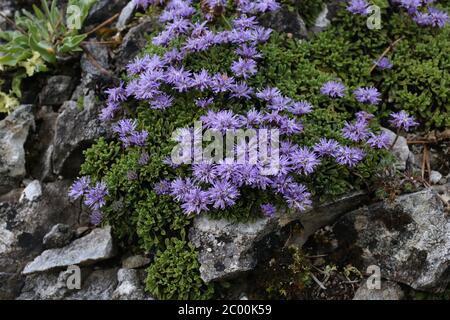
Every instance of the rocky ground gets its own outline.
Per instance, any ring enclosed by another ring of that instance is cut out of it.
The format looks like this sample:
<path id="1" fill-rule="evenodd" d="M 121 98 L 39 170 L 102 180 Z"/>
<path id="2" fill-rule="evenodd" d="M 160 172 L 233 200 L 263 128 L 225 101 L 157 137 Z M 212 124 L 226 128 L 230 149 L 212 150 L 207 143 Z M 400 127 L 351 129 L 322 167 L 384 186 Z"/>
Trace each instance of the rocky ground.
<path id="1" fill-rule="evenodd" d="M 82 151 L 89 147 L 98 137 L 111 135 L 110 130 L 97 119 L 100 103 L 98 97 L 107 86 L 118 81 L 114 76 L 146 43 L 145 34 L 151 31 L 154 21 L 133 19 L 133 11 L 126 0 L 101 0 L 94 8 L 87 23 L 94 26 L 116 13 L 122 13 L 113 29 L 121 40 L 116 49 L 92 42 L 88 47 L 90 55 L 85 54 L 61 67 L 57 72 L 33 78 L 24 95 L 30 104 L 24 105 L 0 121 L 0 299 L 153 299 L 144 293 L 144 270 L 152 258 L 123 252 L 115 244 L 110 228 L 90 228 L 86 211 L 80 203 L 68 201 L 67 190 L 78 173 L 83 158 Z M 416 292 L 441 293 L 447 289 L 450 279 L 450 221 L 444 203 L 450 199 L 449 159 L 431 149 L 431 186 L 420 191 L 402 195 L 390 201 L 370 203 L 364 193 L 347 195 L 337 201 L 319 206 L 297 216 L 261 219 L 253 223 L 239 224 L 197 217 L 188 236 L 199 251 L 202 278 L 206 281 L 219 281 L 233 284 L 222 292 L 223 298 L 257 298 L 270 281 L 276 298 L 312 299 L 399 299 L 416 297 Z M 299 15 L 283 11 L 266 22 L 272 26 L 300 37 L 306 36 L 308 30 Z M 421 167 L 423 150 L 417 147 L 411 148 L 402 137 L 397 142 L 393 151 L 401 168 Z M 379 266 L 383 286 L 378 290 L 367 290 L 366 281 L 368 266 Z M 74 265 L 81 266 L 81 289 L 68 289 L 67 284 L 72 273 L 68 268 Z M 304 249 L 295 262 L 298 268 L 292 271 L 292 261 L 284 261 L 286 248 L 291 246 Z M 310 32 L 318 32 L 329 23 L 327 17 L 334 10 L 332 5 L 321 14 Z M 1 1 L 0 11 L 10 16 L 18 3 L 10 1 Z M 306 274 L 313 281 L 307 284 L 302 277 Z M 275 274 L 276 282 L 266 277 Z M 284 288 L 282 292 L 278 289 L 276 281 Z"/>

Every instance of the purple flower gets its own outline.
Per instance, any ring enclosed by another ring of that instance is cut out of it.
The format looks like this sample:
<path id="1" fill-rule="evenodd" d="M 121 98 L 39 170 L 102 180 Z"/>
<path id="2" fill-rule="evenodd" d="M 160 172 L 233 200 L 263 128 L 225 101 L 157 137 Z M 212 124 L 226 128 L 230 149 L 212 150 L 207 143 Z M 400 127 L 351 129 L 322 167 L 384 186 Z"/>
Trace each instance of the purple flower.
<path id="1" fill-rule="evenodd" d="M 346 10 L 353 14 L 363 15 L 364 16 L 368 14 L 368 10 L 369 4 L 366 0 L 350 0 Z"/>
<path id="2" fill-rule="evenodd" d="M 120 108 L 119 104 L 114 102 L 108 102 L 106 107 L 103 108 L 100 113 L 99 118 L 102 122 L 111 121 L 113 120 L 116 114 L 116 113 Z"/>
<path id="3" fill-rule="evenodd" d="M 315 152 L 320 156 L 330 156 L 334 155 L 336 151 L 337 151 L 340 145 L 339 144 L 336 140 L 331 139 L 321 138 L 319 142 L 314 147 L 314 152 Z"/>
<path id="4" fill-rule="evenodd" d="M 138 161 L 138 165 L 143 166 L 147 165 L 150 159 L 150 157 L 147 152 L 143 152 L 145 153 L 142 153 Z"/>
<path id="5" fill-rule="evenodd" d="M 243 44 L 236 50 L 236 54 L 245 59 L 257 59 L 262 57 L 261 52 L 260 54 L 254 46 L 250 46 L 247 44 Z"/>
<path id="6" fill-rule="evenodd" d="M 103 220 L 103 215 L 101 211 L 99 210 L 93 210 L 90 215 L 90 222 L 93 226 L 97 226 L 101 225 L 101 224 Z"/>
<path id="7" fill-rule="evenodd" d="M 341 82 L 333 81 L 329 81 L 325 83 L 324 83 L 320 90 L 320 92 L 324 95 L 326 95 L 332 98 L 341 98 L 345 96 L 345 92 L 346 88 Z"/>
<path id="8" fill-rule="evenodd" d="M 411 116 L 406 112 L 402 110 L 403 111 L 401 111 L 397 113 L 391 113 L 390 115 L 391 119 L 389 121 L 392 125 L 398 129 L 402 129 L 408 132 L 411 128 L 419 125 L 419 123 L 415 121 L 415 118 Z"/>
<path id="9" fill-rule="evenodd" d="M 294 114 L 299 116 L 310 113 L 313 109 L 313 107 L 309 102 L 305 101 L 299 101 L 301 102 L 296 102 L 291 106 L 288 109 L 288 111 Z"/>
<path id="10" fill-rule="evenodd" d="M 246 79 L 253 75 L 257 74 L 257 65 L 255 61 L 251 59 L 245 59 L 239 58 L 238 61 L 234 61 L 232 64 L 231 69 L 236 76 L 245 78 Z"/>
<path id="11" fill-rule="evenodd" d="M 346 122 L 344 128 L 342 129 L 342 133 L 343 137 L 344 137 L 355 142 L 357 142 L 362 141 L 367 139 L 369 135 L 369 129 L 366 121 L 357 121 L 353 124 Z"/>
<path id="12" fill-rule="evenodd" d="M 240 81 L 242 82 L 238 82 L 231 87 L 231 97 L 237 98 L 241 98 L 250 99 L 252 94 L 254 93 L 252 88 L 249 87 L 246 82 Z"/>
<path id="13" fill-rule="evenodd" d="M 150 102 L 150 105 L 152 109 L 160 110 L 164 110 L 172 106 L 173 104 L 174 98 L 166 94 L 161 94 L 157 96 L 156 96 L 153 101 Z"/>
<path id="14" fill-rule="evenodd" d="M 181 206 L 184 211 L 187 215 L 194 213 L 199 214 L 203 211 L 208 211 L 208 204 L 210 204 L 210 201 L 208 197 L 208 193 L 202 190 L 198 187 L 192 187 L 186 194 L 183 202 Z"/>
<path id="15" fill-rule="evenodd" d="M 372 148 L 383 149 L 388 149 L 390 146 L 390 137 L 387 133 L 383 131 L 383 132 L 377 135 L 376 135 L 372 133 L 371 132 L 370 137 L 367 141 L 367 144 L 371 146 Z"/>
<path id="16" fill-rule="evenodd" d="M 116 103 L 125 101 L 127 97 L 127 94 L 122 81 L 120 85 L 120 86 L 115 88 L 111 88 L 105 91 L 105 92 L 108 96 L 108 101 L 111 102 L 116 102 Z"/>
<path id="17" fill-rule="evenodd" d="M 137 125 L 137 121 L 132 119 L 124 119 L 119 121 L 118 122 L 118 123 L 112 127 L 113 131 L 119 135 L 120 137 L 124 137 L 132 133 L 136 130 Z"/>
<path id="18" fill-rule="evenodd" d="M 214 101 L 214 98 L 210 97 L 212 98 L 198 99 L 196 101 L 196 106 L 198 106 L 200 108 L 206 108 L 211 105 Z"/>
<path id="19" fill-rule="evenodd" d="M 381 93 L 374 87 L 359 87 L 361 88 L 357 88 L 354 92 L 354 95 L 357 101 L 361 103 L 376 105 L 381 101 Z"/>
<path id="20" fill-rule="evenodd" d="M 84 203 L 92 209 L 94 210 L 98 210 L 106 204 L 106 200 L 105 198 L 108 194 L 108 189 L 105 183 L 103 182 L 97 182 L 95 186 L 89 189 L 86 194 L 85 201 Z"/>
<path id="21" fill-rule="evenodd" d="M 291 159 L 291 163 L 293 167 L 299 174 L 303 174 L 307 175 L 313 173 L 315 169 L 320 163 L 320 161 L 315 153 L 307 147 L 300 147 L 290 155 Z"/>
<path id="22" fill-rule="evenodd" d="M 170 188 L 170 194 L 178 201 L 184 201 L 189 191 L 195 187 L 195 186 L 191 179 L 187 179 L 177 178 L 176 180 L 172 181 Z"/>
<path id="23" fill-rule="evenodd" d="M 289 207 L 296 210 L 305 211 L 308 207 L 312 205 L 311 196 L 304 185 L 295 183 L 291 183 L 288 188 L 283 194 L 284 197 Z"/>
<path id="24" fill-rule="evenodd" d="M 229 77 L 225 74 L 215 74 L 212 79 L 211 88 L 214 93 L 220 93 L 229 91 L 234 85 L 235 81 L 233 77 Z"/>
<path id="25" fill-rule="evenodd" d="M 233 206 L 240 194 L 237 188 L 227 181 L 223 180 L 224 181 L 218 181 L 214 182 L 212 187 L 208 191 L 209 198 L 215 209 L 224 209 L 227 207 Z"/>
<path id="26" fill-rule="evenodd" d="M 206 128 L 216 130 L 225 134 L 226 130 L 239 129 L 242 123 L 240 117 L 231 111 L 227 110 L 217 112 L 209 111 L 207 115 L 201 117 L 201 120 L 204 124 Z"/>
<path id="27" fill-rule="evenodd" d="M 354 148 L 346 146 L 342 146 L 337 149 L 337 150 L 334 156 L 336 160 L 339 164 L 348 166 L 349 167 L 353 167 L 362 160 L 364 159 L 365 155 L 364 151 L 358 148 Z"/>
<path id="28" fill-rule="evenodd" d="M 163 180 L 159 182 L 154 184 L 154 189 L 153 187 L 154 192 L 158 195 L 169 195 L 171 192 L 171 182 L 168 180 Z"/>
<path id="29" fill-rule="evenodd" d="M 384 57 L 379 60 L 374 61 L 375 65 L 376 63 L 377 68 L 381 70 L 392 69 L 393 65 L 391 61 L 388 58 Z"/>
<path id="30" fill-rule="evenodd" d="M 199 183 L 206 183 L 210 184 L 214 182 L 215 181 L 217 177 L 217 173 L 215 169 L 215 165 L 210 162 L 205 161 L 198 164 L 194 164 L 192 167 L 193 174 L 194 178 L 195 181 Z"/>
<path id="31" fill-rule="evenodd" d="M 194 76 L 193 83 L 193 87 L 194 87 L 201 91 L 208 89 L 211 83 L 211 78 L 208 73 L 205 69 L 202 69 L 200 73 L 195 73 Z"/>
<path id="32" fill-rule="evenodd" d="M 355 115 L 358 122 L 364 122 L 368 123 L 369 121 L 375 117 L 374 115 L 365 111 L 360 111 L 355 114 Z"/>
<path id="33" fill-rule="evenodd" d="M 261 206 L 261 210 L 265 216 L 271 218 L 275 216 L 276 212 L 276 208 L 271 204 L 264 204 L 262 205 Z"/>
<path id="34" fill-rule="evenodd" d="M 243 119 L 244 124 L 246 127 L 247 128 L 254 128 L 260 125 L 263 121 L 263 117 L 262 113 L 254 109 L 249 110 L 246 115 Z"/>
<path id="35" fill-rule="evenodd" d="M 281 93 L 279 89 L 277 88 L 268 87 L 261 91 L 258 91 L 256 95 L 258 99 L 264 100 L 268 102 L 270 102 L 275 99 L 279 97 L 281 97 Z"/>
<path id="36" fill-rule="evenodd" d="M 138 179 L 138 174 L 133 170 L 129 170 L 127 173 L 127 178 L 129 181 L 133 181 Z"/>
<path id="37" fill-rule="evenodd" d="M 429 8 L 428 11 L 429 11 L 430 21 L 430 25 L 434 27 L 444 28 L 447 23 L 449 23 L 449 16 L 446 12 L 439 10 L 435 8 Z"/>
<path id="38" fill-rule="evenodd" d="M 145 146 L 148 136 L 148 132 L 145 130 L 144 130 L 137 132 L 133 132 L 129 138 L 128 137 L 128 141 L 131 145 L 138 146 L 142 147 Z"/>
<path id="39" fill-rule="evenodd" d="M 89 177 L 84 176 L 75 181 L 72 185 L 69 191 L 68 195 L 72 200 L 76 200 L 84 196 L 89 187 L 91 181 Z"/>
<path id="40" fill-rule="evenodd" d="M 256 1 L 255 5 L 255 9 L 259 12 L 262 13 L 275 11 L 279 9 L 280 7 L 279 3 L 276 2 L 278 1 L 272 0 L 259 0 L 261 1 Z"/>

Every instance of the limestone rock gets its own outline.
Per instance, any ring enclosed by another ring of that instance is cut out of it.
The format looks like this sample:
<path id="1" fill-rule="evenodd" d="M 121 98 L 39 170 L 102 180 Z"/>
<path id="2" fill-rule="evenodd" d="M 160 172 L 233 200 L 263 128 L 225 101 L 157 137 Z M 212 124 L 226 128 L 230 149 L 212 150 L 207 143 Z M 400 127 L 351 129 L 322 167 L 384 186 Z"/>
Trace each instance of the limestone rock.
<path id="1" fill-rule="evenodd" d="M 19 185 L 20 181 L 25 177 L 26 173 L 25 161 L 26 163 L 24 145 L 29 134 L 30 128 L 34 127 L 34 118 L 31 105 L 21 105 L 4 119 L 0 123 L 0 195 L 8 192 L 13 188 Z"/>
<path id="2" fill-rule="evenodd" d="M 355 294 L 353 300 L 402 300 L 405 294 L 402 289 L 397 283 L 389 281 L 381 281 L 381 289 L 369 289 L 364 281 L 363 282 Z"/>
<path id="3" fill-rule="evenodd" d="M 448 273 L 450 265 L 450 221 L 444 210 L 442 202 L 432 190 L 428 189 L 423 191 L 398 197 L 395 201 L 378 203 L 349 213 L 342 217 L 334 226 L 333 230 L 338 242 L 338 247 L 337 257 L 341 257 L 342 263 L 350 263 L 361 270 L 365 270 L 368 266 L 375 265 L 381 269 L 381 277 L 390 280 L 408 285 L 417 290 L 436 292 L 445 289 L 450 280 Z"/>
<path id="4" fill-rule="evenodd" d="M 81 238 L 76 240 L 66 247 L 55 249 L 50 249 L 45 251 L 26 266 L 22 273 L 27 274 L 44 271 L 60 267 L 66 267 L 71 265 L 88 264 L 108 259 L 115 255 L 115 251 L 110 226 L 102 229 L 95 229 L 89 234 Z"/>
<path id="5" fill-rule="evenodd" d="M 69 244 L 73 237 L 74 237 L 74 233 L 68 225 L 64 224 L 58 224 L 53 226 L 51 230 L 45 235 L 43 239 L 43 243 L 44 247 L 48 249 L 64 247 L 65 245 Z"/>
<path id="6" fill-rule="evenodd" d="M 334 221 L 341 215 L 357 208 L 366 197 L 362 192 L 342 198 L 338 201 L 322 205 L 308 211 L 289 215 L 282 214 L 274 218 L 261 218 L 251 223 L 234 223 L 224 220 L 213 220 L 205 216 L 200 216 L 195 219 L 189 235 L 190 239 L 199 252 L 200 270 L 202 279 L 207 282 L 229 278 L 246 271 L 252 270 L 256 266 L 258 253 L 268 249 L 266 240 L 271 241 L 269 235 L 279 233 L 283 227 L 295 221 L 299 221 L 304 227 L 301 234 L 292 240 L 297 245 L 301 246 L 311 234 L 320 228 Z"/>

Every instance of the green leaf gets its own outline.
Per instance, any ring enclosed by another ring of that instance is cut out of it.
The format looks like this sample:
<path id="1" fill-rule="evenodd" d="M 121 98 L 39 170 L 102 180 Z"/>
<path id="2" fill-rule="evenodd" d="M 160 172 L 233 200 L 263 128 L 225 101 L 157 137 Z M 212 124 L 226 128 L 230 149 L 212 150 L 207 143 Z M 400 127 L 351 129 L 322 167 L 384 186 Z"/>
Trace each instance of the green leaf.
<path id="1" fill-rule="evenodd" d="M 65 37 L 62 43 L 59 47 L 58 49 L 58 53 L 67 53 L 73 51 L 74 51 L 79 48 L 80 43 L 86 38 L 86 37 L 85 33 L 81 35 L 72 36 L 68 37 Z"/>

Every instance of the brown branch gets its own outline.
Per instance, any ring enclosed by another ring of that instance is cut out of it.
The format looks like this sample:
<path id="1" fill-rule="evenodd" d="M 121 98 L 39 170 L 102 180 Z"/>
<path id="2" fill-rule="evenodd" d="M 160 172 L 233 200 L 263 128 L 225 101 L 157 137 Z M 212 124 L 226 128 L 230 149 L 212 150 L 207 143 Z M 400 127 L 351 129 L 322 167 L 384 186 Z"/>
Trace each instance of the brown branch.
<path id="1" fill-rule="evenodd" d="M 382 54 L 378 59 L 374 65 L 373 65 L 369 71 L 369 74 L 371 74 L 375 69 L 382 59 L 398 44 L 404 37 L 402 36 L 389 45 L 389 47 L 385 49 L 385 50 Z"/>
<path id="2" fill-rule="evenodd" d="M 86 36 L 88 36 L 96 32 L 107 25 L 111 23 L 117 18 L 119 17 L 119 13 L 118 13 L 113 16 L 100 24 L 98 26 L 91 30 L 86 33 Z"/>

